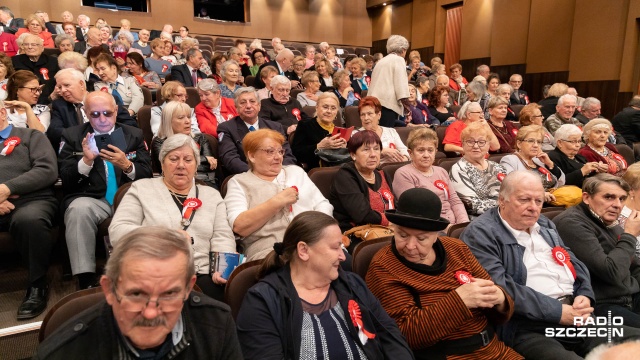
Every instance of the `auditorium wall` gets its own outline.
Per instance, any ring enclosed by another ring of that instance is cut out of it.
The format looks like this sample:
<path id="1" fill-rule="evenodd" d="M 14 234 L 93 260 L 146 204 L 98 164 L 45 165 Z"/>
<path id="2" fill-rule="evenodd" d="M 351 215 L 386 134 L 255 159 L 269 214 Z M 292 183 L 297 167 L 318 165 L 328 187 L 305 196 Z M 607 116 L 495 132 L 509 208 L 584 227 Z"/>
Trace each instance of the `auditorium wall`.
<path id="1" fill-rule="evenodd" d="M 639 37 L 640 0 L 620 0 L 604 2 L 600 0 L 463 0 L 415 0 L 407 2 L 369 10 L 372 20 L 372 42 L 380 44 L 390 35 L 398 33 L 408 38 L 413 48 L 427 54 L 442 54 L 444 50 L 446 7 L 457 4 L 463 5 L 460 61 L 463 66 L 463 75 L 469 79 L 475 75 L 475 66 L 485 63 L 501 75 L 501 80 L 507 82 L 509 74 L 515 71 L 523 73 L 525 79 L 524 89 L 530 92 L 534 101 L 541 98 L 540 87 L 554 81 L 564 81 L 577 88 L 581 96 L 597 96 L 603 101 L 603 110 L 606 116 L 611 116 L 623 106 L 637 90 L 640 76 L 638 47 Z"/>
<path id="2" fill-rule="evenodd" d="M 65 10 L 69 10 L 76 16 L 82 13 L 88 15 L 93 21 L 99 17 L 105 18 L 109 24 L 119 26 L 119 19 L 124 18 L 131 20 L 133 28 L 161 29 L 165 23 L 170 23 L 176 28 L 182 25 L 187 25 L 193 34 L 210 34 L 222 36 L 233 36 L 249 38 L 270 38 L 277 35 L 286 41 L 317 42 L 326 41 L 333 44 L 370 47 L 371 43 L 371 21 L 366 10 L 366 0 L 247 0 L 247 9 L 249 21 L 245 23 L 227 23 L 193 18 L 193 0 L 149 0 L 150 13 L 126 12 L 113 12 L 109 10 L 80 6 L 80 0 L 59 0 L 55 1 L 45 0 L 5 0 L 2 4 L 9 7 L 18 16 L 24 16 L 37 10 L 47 11 L 53 21 L 61 21 L 61 13 Z"/>

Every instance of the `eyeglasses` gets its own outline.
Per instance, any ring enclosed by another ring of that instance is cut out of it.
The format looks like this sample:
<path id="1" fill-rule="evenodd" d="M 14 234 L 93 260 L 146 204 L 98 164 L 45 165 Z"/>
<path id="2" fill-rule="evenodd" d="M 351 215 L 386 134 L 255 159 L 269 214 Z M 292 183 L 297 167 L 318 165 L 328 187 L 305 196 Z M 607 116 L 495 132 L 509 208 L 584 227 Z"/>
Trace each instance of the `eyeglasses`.
<path id="1" fill-rule="evenodd" d="M 41 87 L 19 87 L 24 89 L 28 89 L 30 90 L 32 94 L 38 94 L 42 93 L 42 91 Z"/>
<path id="2" fill-rule="evenodd" d="M 102 115 L 109 118 L 113 116 L 116 113 L 113 111 L 92 111 L 87 114 L 91 117 L 91 118 L 96 119 L 100 117 Z"/>
<path id="3" fill-rule="evenodd" d="M 152 302 L 150 295 L 144 294 L 139 292 L 135 292 L 131 294 L 118 296 L 117 287 L 114 287 L 113 293 L 114 293 L 119 304 L 124 311 L 137 313 L 143 311 L 149 304 L 155 302 L 156 308 L 157 308 L 164 312 L 172 312 L 180 309 L 183 303 L 187 297 L 183 295 L 182 291 L 165 295 L 159 296 Z"/>
<path id="4" fill-rule="evenodd" d="M 473 114 L 483 114 L 483 112 L 481 111 L 470 112 L 472 111 L 468 112 L 468 113 Z"/>
<path id="5" fill-rule="evenodd" d="M 186 93 L 184 94 L 174 94 L 174 97 L 180 98 L 184 98 L 185 100 L 188 99 L 188 95 Z"/>
<path id="6" fill-rule="evenodd" d="M 284 156 L 285 152 L 285 150 L 281 148 L 276 150 L 276 149 L 271 148 L 267 149 L 261 149 L 263 148 L 257 150 L 264 151 L 267 155 L 269 157 L 274 157 L 277 152 L 280 156 Z"/>
<path id="7" fill-rule="evenodd" d="M 532 118 L 544 118 L 544 115 L 540 114 L 541 115 L 532 115 Z"/>
<path id="8" fill-rule="evenodd" d="M 467 140 L 466 139 L 465 144 L 470 147 L 474 147 L 476 144 L 480 147 L 482 147 L 486 145 L 487 141 L 485 140 Z"/>
<path id="9" fill-rule="evenodd" d="M 29 26 L 34 27 L 41 27 L 41 25 L 37 23 L 32 23 L 30 24 L 29 25 Z"/>
<path id="10" fill-rule="evenodd" d="M 22 46 L 29 48 L 29 47 L 36 48 L 42 46 L 41 44 L 35 43 L 23 43 Z"/>
<path id="11" fill-rule="evenodd" d="M 530 139 L 525 139 L 520 141 L 526 142 L 530 144 L 535 144 L 533 143 L 540 145 L 544 142 L 542 140 Z"/>
<path id="12" fill-rule="evenodd" d="M 582 140 L 571 140 L 557 139 L 564 142 L 570 143 L 574 145 L 581 144 L 582 142 Z"/>

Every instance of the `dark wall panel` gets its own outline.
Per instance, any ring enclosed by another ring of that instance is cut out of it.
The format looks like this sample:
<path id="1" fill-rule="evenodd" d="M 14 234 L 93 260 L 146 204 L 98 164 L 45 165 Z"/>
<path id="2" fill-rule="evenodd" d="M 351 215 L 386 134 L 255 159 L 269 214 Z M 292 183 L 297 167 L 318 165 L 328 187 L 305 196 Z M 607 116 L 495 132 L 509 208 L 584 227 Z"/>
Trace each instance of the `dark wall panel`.
<path id="1" fill-rule="evenodd" d="M 476 68 L 481 65 L 484 64 L 490 65 L 491 58 L 481 58 L 471 59 L 459 60 L 462 67 L 462 74 L 468 81 L 472 81 L 472 80 L 476 75 Z M 448 73 L 448 68 L 447 71 Z"/>

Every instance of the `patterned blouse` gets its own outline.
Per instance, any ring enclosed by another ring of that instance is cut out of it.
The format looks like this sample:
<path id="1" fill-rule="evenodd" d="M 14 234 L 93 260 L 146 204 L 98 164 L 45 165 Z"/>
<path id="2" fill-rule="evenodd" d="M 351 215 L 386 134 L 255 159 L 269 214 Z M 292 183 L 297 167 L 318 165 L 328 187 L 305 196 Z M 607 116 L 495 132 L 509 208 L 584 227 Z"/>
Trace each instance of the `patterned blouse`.
<path id="1" fill-rule="evenodd" d="M 241 86 L 236 84 L 234 89 L 229 89 L 226 84 L 223 83 L 218 85 L 221 92 L 221 96 L 225 98 L 235 99 L 235 94 L 234 96 L 235 91 L 239 89 Z"/>
<path id="2" fill-rule="evenodd" d="M 506 171 L 503 166 L 495 162 L 487 160 L 488 165 L 486 170 L 481 170 L 476 167 L 465 159 L 461 158 L 451 169 L 450 174 L 450 179 L 453 187 L 464 204 L 468 214 L 478 216 L 482 214 L 486 211 L 497 206 L 498 196 L 501 183 L 501 178 L 506 175 Z"/>

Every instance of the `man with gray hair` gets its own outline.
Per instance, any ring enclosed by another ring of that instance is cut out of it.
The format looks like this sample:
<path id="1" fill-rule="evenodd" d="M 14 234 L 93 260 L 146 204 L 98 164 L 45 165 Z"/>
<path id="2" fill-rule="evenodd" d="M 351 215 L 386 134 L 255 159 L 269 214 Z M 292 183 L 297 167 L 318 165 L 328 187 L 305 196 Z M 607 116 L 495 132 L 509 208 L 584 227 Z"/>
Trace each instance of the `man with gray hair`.
<path id="1" fill-rule="evenodd" d="M 285 141 L 282 147 L 285 151 L 283 165 L 296 165 L 296 160 L 287 141 L 288 136 L 280 123 L 257 117 L 262 108 L 256 92 L 253 87 L 242 87 L 235 91 L 235 104 L 239 115 L 228 121 L 224 122 L 218 126 L 218 138 L 219 164 L 222 163 L 223 169 L 226 176 L 248 171 L 249 169 L 245 155 L 242 146 L 242 140 L 249 132 L 265 128 L 277 131 L 284 136 Z"/>
<path id="2" fill-rule="evenodd" d="M 77 18 L 78 28 L 79 28 L 82 35 L 82 39 L 78 39 L 81 40 L 87 41 L 87 33 L 90 27 L 90 19 L 88 16 L 84 14 L 80 14 Z"/>
<path id="3" fill-rule="evenodd" d="M 531 171 L 523 170 L 510 173 L 502 181 L 497 208 L 490 209 L 472 222 L 466 227 L 461 237 L 497 285 L 505 289 L 514 300 L 515 311 L 510 321 L 498 327 L 498 332 L 506 344 L 528 359 L 576 359 L 583 356 L 600 343 L 605 342 L 607 338 L 570 338 L 545 336 L 547 330 L 574 328 L 574 321 L 583 321 L 591 316 L 595 297 L 590 284 L 589 273 L 585 265 L 576 258 L 559 237 L 554 223 L 540 213 L 544 202 L 545 192 L 540 178 Z"/>
<path id="4" fill-rule="evenodd" d="M 186 52 L 185 57 L 186 63 L 182 65 L 174 65 L 171 69 L 171 75 L 172 79 L 180 82 L 186 87 L 196 87 L 200 81 L 207 78 L 206 74 L 199 70 L 202 66 L 203 56 L 201 51 L 195 48 L 191 48 Z"/>
<path id="5" fill-rule="evenodd" d="M 476 70 L 476 75 L 479 75 L 483 77 L 488 80 L 488 78 L 490 74 L 490 67 L 487 65 L 483 64 L 479 66 L 478 66 Z"/>
<path id="6" fill-rule="evenodd" d="M 193 290 L 196 279 L 192 246 L 181 231 L 160 227 L 141 227 L 124 236 L 115 246 L 100 282 L 104 299 L 89 309 L 75 316 L 40 344 L 34 359 L 63 359 L 76 358 L 113 359 L 242 359 L 242 353 L 230 307 Z"/>
<path id="7" fill-rule="evenodd" d="M 285 48 L 279 52 L 275 58 L 275 59 L 260 66 L 257 73 L 259 74 L 263 68 L 267 66 L 271 66 L 275 67 L 278 71 L 278 75 L 285 75 L 285 73 L 291 66 L 293 61 L 294 55 L 292 51 Z M 255 85 L 256 89 L 260 89 L 266 87 L 260 76 L 257 76 L 255 80 Z"/>
<path id="8" fill-rule="evenodd" d="M 576 103 L 577 101 L 575 95 L 566 94 L 561 96 L 558 100 L 556 107 L 556 113 L 551 115 L 545 120 L 544 125 L 549 131 L 553 135 L 560 126 L 564 124 L 573 124 L 581 127 L 582 125 L 573 115 L 576 109 Z"/>
<path id="9" fill-rule="evenodd" d="M 613 117 L 611 122 L 616 133 L 622 136 L 628 144 L 632 144 L 636 142 L 640 142 L 640 95 L 637 95 L 632 98 L 627 107 Z"/>
<path id="10" fill-rule="evenodd" d="M 514 74 L 510 76 L 508 84 L 513 88 L 513 92 L 510 97 L 510 101 L 512 105 L 525 105 L 529 104 L 529 99 L 526 91 L 520 89 L 521 85 L 522 87 L 523 79 L 520 74 Z"/>
<path id="11" fill-rule="evenodd" d="M 582 202 L 568 209 L 554 218 L 558 233 L 567 245 L 572 248 L 577 258 L 585 264 L 590 273 L 594 275 L 591 279 L 596 301 L 593 313 L 597 316 L 619 316 L 624 318 L 624 325 L 640 328 L 640 263 L 635 256 L 638 251 L 637 235 L 640 235 L 640 213 L 634 210 L 621 224 L 618 220 L 626 200 L 629 195 L 630 187 L 622 178 L 606 173 L 602 173 L 586 179 L 583 184 Z"/>
<path id="12" fill-rule="evenodd" d="M 591 97 L 587 97 L 583 102 L 580 112 L 576 115 L 576 119 L 578 119 L 582 124 L 586 124 L 586 123 L 595 118 L 601 118 L 601 102 L 597 98 Z"/>
<path id="13" fill-rule="evenodd" d="M 38 99 L 38 103 L 46 105 L 49 101 L 49 97 L 53 91 L 55 86 L 55 82 L 54 77 L 59 69 L 57 59 L 44 53 L 43 39 L 36 35 L 29 34 L 25 37 L 21 47 L 23 53 L 12 57 L 13 66 L 15 70 L 27 70 L 33 73 L 38 77 L 40 84 L 44 85 L 41 89 L 40 95 Z"/>
<path id="14" fill-rule="evenodd" d="M 18 30 L 25 27 L 24 19 L 20 18 L 14 18 L 13 12 L 6 6 L 0 6 L 0 28 L 2 28 L 2 31 L 15 35 Z"/>

